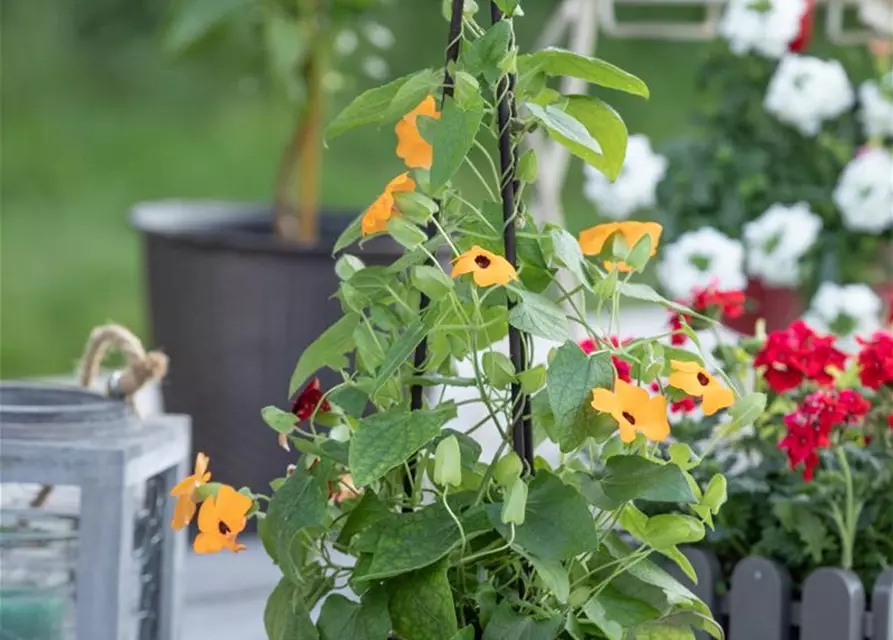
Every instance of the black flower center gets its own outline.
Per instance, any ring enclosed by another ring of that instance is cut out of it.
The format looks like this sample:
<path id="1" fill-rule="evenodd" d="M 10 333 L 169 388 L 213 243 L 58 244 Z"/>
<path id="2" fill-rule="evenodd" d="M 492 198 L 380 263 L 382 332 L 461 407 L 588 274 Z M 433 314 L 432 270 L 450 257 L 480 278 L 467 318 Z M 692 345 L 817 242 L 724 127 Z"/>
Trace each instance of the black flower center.
<path id="1" fill-rule="evenodd" d="M 627 420 L 631 425 L 635 425 L 636 424 L 636 420 L 634 416 L 630 413 L 628 412 L 623 412 L 622 414 L 623 418 Z"/>
<path id="2" fill-rule="evenodd" d="M 480 268 L 485 269 L 489 267 L 491 263 L 490 259 L 484 255 L 480 254 L 475 257 L 474 261 Z"/>
<path id="3" fill-rule="evenodd" d="M 703 386 L 707 386 L 709 384 L 709 380 L 708 376 L 704 373 L 700 371 L 697 375 L 697 379 L 699 383 Z"/>
<path id="4" fill-rule="evenodd" d="M 218 529 L 220 533 L 220 534 L 225 536 L 229 534 L 231 531 L 227 524 L 225 522 L 221 521 L 218 524 Z"/>

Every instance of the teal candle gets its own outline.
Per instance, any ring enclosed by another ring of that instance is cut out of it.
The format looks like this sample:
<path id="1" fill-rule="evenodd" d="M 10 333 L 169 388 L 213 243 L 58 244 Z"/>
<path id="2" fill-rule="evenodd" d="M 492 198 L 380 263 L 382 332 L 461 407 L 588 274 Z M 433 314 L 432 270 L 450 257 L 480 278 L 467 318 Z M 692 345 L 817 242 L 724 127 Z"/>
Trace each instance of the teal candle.
<path id="1" fill-rule="evenodd" d="M 56 588 L 22 587 L 0 588 L 0 640 L 65 640 L 65 619 L 68 600 L 63 589 Z"/>

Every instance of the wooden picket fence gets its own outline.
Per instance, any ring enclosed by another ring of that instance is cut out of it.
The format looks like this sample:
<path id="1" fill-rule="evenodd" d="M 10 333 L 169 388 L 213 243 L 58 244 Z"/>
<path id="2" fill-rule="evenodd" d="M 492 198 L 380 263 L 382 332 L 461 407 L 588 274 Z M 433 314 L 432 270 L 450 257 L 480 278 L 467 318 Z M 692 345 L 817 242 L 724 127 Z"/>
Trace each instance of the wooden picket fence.
<path id="1" fill-rule="evenodd" d="M 893 640 L 893 568 L 889 568 L 879 576 L 868 598 L 858 577 L 852 572 L 837 568 L 821 568 L 812 573 L 802 585 L 800 602 L 792 601 L 791 578 L 784 567 L 766 558 L 753 556 L 744 559 L 736 565 L 730 580 L 730 593 L 721 597 L 717 595 L 717 586 L 722 578 L 719 563 L 711 552 L 696 548 L 682 549 L 698 575 L 698 584 L 692 584 L 675 565 L 668 569 L 705 602 L 726 630 L 728 640 Z M 709 636 L 699 631 L 698 640 L 706 640 Z"/>

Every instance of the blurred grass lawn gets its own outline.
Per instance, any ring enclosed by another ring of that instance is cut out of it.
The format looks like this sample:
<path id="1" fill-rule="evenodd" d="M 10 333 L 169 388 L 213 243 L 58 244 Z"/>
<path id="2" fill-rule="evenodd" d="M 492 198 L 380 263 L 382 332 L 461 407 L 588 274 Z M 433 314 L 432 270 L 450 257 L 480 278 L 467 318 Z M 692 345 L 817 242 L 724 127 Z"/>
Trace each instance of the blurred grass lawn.
<path id="1" fill-rule="evenodd" d="M 146 326 L 138 235 L 129 227 L 127 213 L 132 204 L 143 199 L 174 197 L 268 200 L 279 157 L 293 120 L 287 103 L 246 71 L 251 67 L 238 50 L 206 58 L 175 60 L 163 54 L 158 32 L 84 46 L 67 23 L 61 0 L 33 3 L 20 0 L 5 11 L 3 23 L 3 60 L 2 231 L 0 235 L 0 372 L 3 378 L 71 371 L 92 326 L 109 321 L 121 322 L 145 336 Z M 618 94 L 606 96 L 627 121 L 630 132 L 644 132 L 658 141 L 681 133 L 696 98 L 694 72 L 702 45 L 662 42 L 612 41 L 602 37 L 597 54 L 641 76 L 652 89 L 650 102 Z M 361 209 L 402 166 L 393 155 L 393 132 L 366 130 L 337 139 L 325 154 L 324 204 L 333 208 Z M 439 61 L 446 27 L 439 16 L 439 1 L 398 0 L 379 18 L 397 34 L 397 45 L 386 55 L 395 76 Z M 565 205 L 572 230 L 591 222 L 595 213 L 580 195 L 580 166 L 575 163 Z M 522 45 L 531 43 L 552 2 L 532 3 L 519 27 Z M 342 103 L 369 83 L 361 81 L 339 97 Z"/>

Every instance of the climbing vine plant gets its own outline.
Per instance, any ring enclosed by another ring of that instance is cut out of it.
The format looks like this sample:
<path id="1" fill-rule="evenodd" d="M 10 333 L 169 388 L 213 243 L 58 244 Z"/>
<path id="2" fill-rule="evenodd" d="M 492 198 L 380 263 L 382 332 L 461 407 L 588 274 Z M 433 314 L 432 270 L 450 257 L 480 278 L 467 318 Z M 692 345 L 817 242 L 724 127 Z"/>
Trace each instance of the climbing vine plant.
<path id="1" fill-rule="evenodd" d="M 523 15 L 517 0 L 496 0 L 484 11 L 471 1 L 452 0 L 445 68 L 423 70 L 360 94 L 328 127 L 329 138 L 358 127 L 396 123 L 397 155 L 406 165 L 339 240 L 335 252 L 386 234 L 405 249 L 389 266 L 368 266 L 348 252 L 336 260 L 343 316 L 302 353 L 291 380 L 292 412 L 268 406 L 261 414 L 283 444 L 303 453 L 267 496 L 208 482 L 206 458 L 179 487 L 176 526 L 186 526 L 200 502 L 196 551 L 236 550 L 246 517 L 256 517 L 263 545 L 284 574 L 267 604 L 264 620 L 270 639 L 433 640 L 591 638 L 692 638 L 694 628 L 722 637 L 706 606 L 661 567 L 673 563 L 691 577 L 693 570 L 676 545 L 700 541 L 725 499 L 725 479 L 717 474 L 699 485 L 690 473 L 724 436 L 754 420 L 764 407 L 762 394 L 741 395 L 722 372 L 710 371 L 699 353 L 674 349 L 659 335 L 619 341 L 622 299 L 667 306 L 709 325 L 710 319 L 663 299 L 649 287 L 632 281 L 658 249 L 661 229 L 656 223 L 629 222 L 595 226 L 576 238 L 557 226 L 538 228 L 524 207 L 524 191 L 537 175 L 536 156 L 521 145 L 526 134 L 537 127 L 613 179 L 623 163 L 627 134 L 623 121 L 607 103 L 587 95 L 562 95 L 550 88 L 549 78 L 568 74 L 606 88 L 648 97 L 643 81 L 603 61 L 554 48 L 522 55 L 515 44 L 513 23 Z M 667 401 L 702 397 L 705 413 L 727 412 L 709 446 L 698 453 L 671 440 Z M 342 380 L 324 390 L 315 375 L 321 369 L 335 370 Z M 559 450 L 554 465 L 535 454 L 541 442 Z M 665 503 L 667 510 L 650 518 L 638 507 L 647 502 Z M 460 169 L 478 184 L 464 190 L 455 179 Z M 563 269 L 577 285 L 569 291 L 556 276 Z M 497 444 L 483 455 L 488 432 Z"/>

